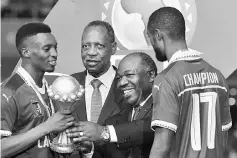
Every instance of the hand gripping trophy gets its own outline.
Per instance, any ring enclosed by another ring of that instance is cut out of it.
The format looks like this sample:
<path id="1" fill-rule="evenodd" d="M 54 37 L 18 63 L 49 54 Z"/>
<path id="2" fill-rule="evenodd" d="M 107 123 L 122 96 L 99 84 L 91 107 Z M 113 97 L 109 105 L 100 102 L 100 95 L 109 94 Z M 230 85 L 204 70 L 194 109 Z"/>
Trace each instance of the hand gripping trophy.
<path id="1" fill-rule="evenodd" d="M 61 76 L 56 79 L 55 80 L 50 87 L 49 86 L 48 93 L 49 97 L 53 100 L 58 110 L 62 113 L 66 114 L 70 113 L 74 110 L 75 106 L 75 101 L 80 100 L 84 92 L 84 89 L 82 85 L 80 85 L 76 79 L 70 76 Z M 65 131 L 63 132 L 58 134 L 53 140 L 50 146 L 51 149 L 56 152 L 61 153 L 71 153 L 76 149 L 76 145 L 73 143 L 71 139 L 67 137 Z"/>

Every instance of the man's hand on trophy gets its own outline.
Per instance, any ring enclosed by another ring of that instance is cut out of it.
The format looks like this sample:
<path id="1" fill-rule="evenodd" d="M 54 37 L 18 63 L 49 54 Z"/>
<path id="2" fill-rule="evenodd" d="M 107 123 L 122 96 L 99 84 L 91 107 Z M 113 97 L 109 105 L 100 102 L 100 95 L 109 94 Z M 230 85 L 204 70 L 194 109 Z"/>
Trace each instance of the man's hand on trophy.
<path id="1" fill-rule="evenodd" d="M 96 141 L 101 140 L 101 135 L 103 131 L 104 127 L 98 124 L 91 122 L 87 121 L 83 122 L 82 121 L 75 123 L 75 125 L 73 127 L 66 130 L 67 136 L 73 138 L 73 142 L 80 142 L 89 140 L 90 141 Z"/>
<path id="2" fill-rule="evenodd" d="M 68 128 L 74 124 L 74 120 L 75 120 L 73 116 L 68 114 L 67 115 L 60 113 L 62 112 L 59 112 L 55 113 L 44 122 L 45 126 L 46 124 L 46 128 L 47 128 L 49 133 L 54 132 L 59 132 L 63 131 Z"/>

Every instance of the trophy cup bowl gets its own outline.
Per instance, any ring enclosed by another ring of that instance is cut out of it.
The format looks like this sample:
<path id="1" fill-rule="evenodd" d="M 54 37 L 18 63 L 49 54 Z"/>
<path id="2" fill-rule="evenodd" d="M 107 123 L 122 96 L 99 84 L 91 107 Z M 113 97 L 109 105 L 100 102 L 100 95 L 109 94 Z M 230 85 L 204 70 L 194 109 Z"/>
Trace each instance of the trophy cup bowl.
<path id="1" fill-rule="evenodd" d="M 84 89 L 82 85 L 80 85 L 78 81 L 74 78 L 70 76 L 60 76 L 53 82 L 51 86 L 49 86 L 48 91 L 47 90 L 49 96 L 54 102 L 57 109 L 59 111 L 64 114 L 72 113 L 72 110 L 73 112 L 75 106 L 74 106 L 76 101 L 81 99 L 81 98 L 84 93 Z M 71 153 L 76 149 L 76 145 L 72 142 L 71 138 L 68 138 L 65 132 L 66 131 L 59 133 L 53 140 L 50 146 L 51 149 L 56 152 L 61 153 Z"/>

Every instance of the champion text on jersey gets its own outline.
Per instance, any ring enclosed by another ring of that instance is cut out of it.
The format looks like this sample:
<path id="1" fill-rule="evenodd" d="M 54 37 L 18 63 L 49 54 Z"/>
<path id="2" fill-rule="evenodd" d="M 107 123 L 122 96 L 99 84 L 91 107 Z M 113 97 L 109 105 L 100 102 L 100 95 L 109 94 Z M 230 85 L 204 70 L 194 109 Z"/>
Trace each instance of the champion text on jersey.
<path id="1" fill-rule="evenodd" d="M 219 83 L 218 76 L 216 73 L 210 72 L 204 72 L 202 73 L 191 73 L 183 75 L 184 83 L 185 81 L 185 86 L 193 86 L 201 84 L 203 85 L 206 84 L 215 83 Z"/>

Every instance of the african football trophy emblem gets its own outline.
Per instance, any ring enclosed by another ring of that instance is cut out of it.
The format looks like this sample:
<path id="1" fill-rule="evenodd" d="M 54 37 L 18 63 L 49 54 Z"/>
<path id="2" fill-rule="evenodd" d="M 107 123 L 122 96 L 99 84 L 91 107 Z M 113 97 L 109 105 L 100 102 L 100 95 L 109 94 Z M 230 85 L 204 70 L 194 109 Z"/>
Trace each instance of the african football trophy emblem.
<path id="1" fill-rule="evenodd" d="M 80 85 L 76 79 L 70 76 L 62 76 L 55 79 L 55 80 L 49 88 L 48 90 L 48 94 L 51 99 L 54 100 L 56 108 L 62 113 L 67 114 L 73 111 L 75 107 L 75 101 L 80 100 L 84 92 L 84 89 L 82 85 Z M 50 146 L 51 149 L 59 153 L 71 153 L 76 149 L 76 145 L 72 142 L 71 138 L 68 138 L 65 132 L 66 131 L 63 132 L 58 134 L 53 140 Z"/>

